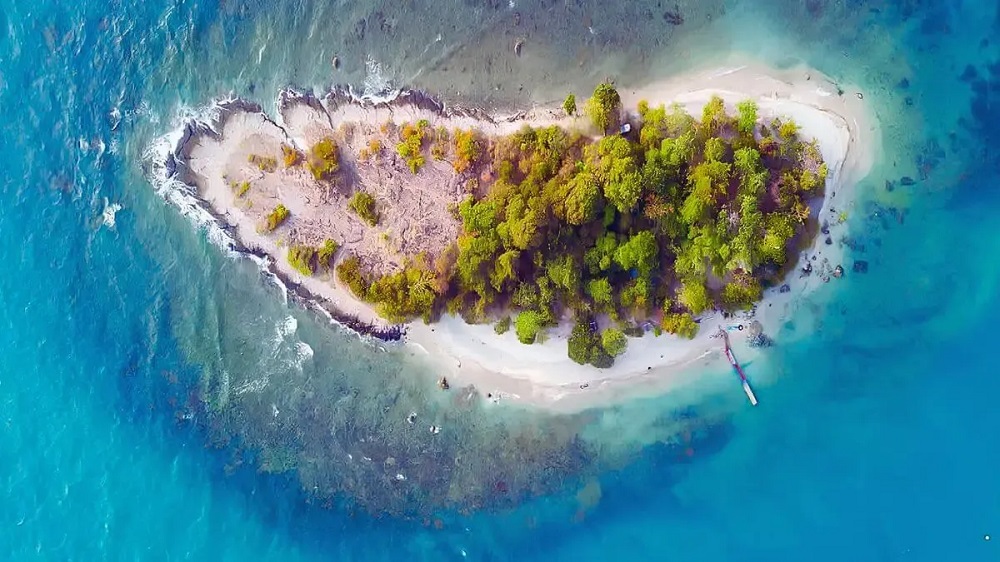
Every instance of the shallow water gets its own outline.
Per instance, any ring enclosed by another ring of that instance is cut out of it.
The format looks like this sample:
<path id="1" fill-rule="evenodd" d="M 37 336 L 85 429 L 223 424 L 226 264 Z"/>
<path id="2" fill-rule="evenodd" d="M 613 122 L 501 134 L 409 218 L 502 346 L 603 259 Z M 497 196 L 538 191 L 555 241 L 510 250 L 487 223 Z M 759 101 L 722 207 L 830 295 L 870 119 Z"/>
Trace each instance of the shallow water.
<path id="1" fill-rule="evenodd" d="M 1000 12 L 987 2 L 737 1 L 677 4 L 685 23 L 673 27 L 664 17 L 674 3 L 435 2 L 334 4 L 323 2 L 27 3 L 0 0 L 0 88 L 3 201 L 0 285 L 0 491 L 0 559 L 437 560 L 462 559 L 713 559 L 993 560 L 1000 531 L 996 391 L 988 335 L 997 301 L 998 247 L 992 232 L 998 197 L 996 80 L 986 66 L 1000 59 Z M 284 298 L 250 261 L 232 259 L 154 191 L 144 153 L 194 109 L 230 91 L 270 105 L 279 87 L 348 83 L 358 90 L 413 86 L 495 106 L 558 99 L 610 75 L 626 88 L 701 64 L 722 63 L 735 51 L 781 66 L 803 62 L 865 91 L 884 128 L 884 154 L 860 189 L 867 197 L 849 212 L 855 256 L 871 266 L 817 292 L 776 337 L 779 344 L 749 366 L 763 404 L 751 411 L 725 368 L 712 369 L 675 393 L 567 417 L 457 403 L 433 390 L 433 373 L 344 333 Z M 113 228 L 101 222 L 106 200 L 123 205 Z M 516 40 L 525 39 L 521 57 L 512 54 Z"/>

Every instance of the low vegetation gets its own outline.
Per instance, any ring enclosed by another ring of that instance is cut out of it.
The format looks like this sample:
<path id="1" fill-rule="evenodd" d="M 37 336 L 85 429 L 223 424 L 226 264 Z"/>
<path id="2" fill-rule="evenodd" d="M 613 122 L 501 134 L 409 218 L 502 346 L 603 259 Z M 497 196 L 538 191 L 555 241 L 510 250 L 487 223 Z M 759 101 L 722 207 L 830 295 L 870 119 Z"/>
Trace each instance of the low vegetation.
<path id="1" fill-rule="evenodd" d="M 232 182 L 230 185 L 234 191 L 237 197 L 243 197 L 249 190 L 251 186 L 250 181 L 244 181 L 242 182 Z"/>
<path id="2" fill-rule="evenodd" d="M 300 164 L 304 159 L 302 152 L 287 144 L 283 144 L 281 147 L 284 166 L 287 168 L 291 168 Z"/>
<path id="3" fill-rule="evenodd" d="M 306 245 L 290 245 L 288 253 L 288 261 L 291 266 L 304 275 L 309 276 L 327 270 L 332 264 L 333 257 L 339 247 L 333 240 L 327 239 L 321 247 L 314 247 Z"/>
<path id="4" fill-rule="evenodd" d="M 253 164 L 261 171 L 269 173 L 276 171 L 277 167 L 277 159 L 273 157 L 268 157 L 255 154 L 249 154 L 248 159 L 249 163 Z"/>
<path id="5" fill-rule="evenodd" d="M 335 141 L 331 138 L 327 137 L 316 143 L 310 150 L 307 160 L 307 167 L 317 181 L 328 180 L 338 171 L 340 166 L 338 152 L 338 147 Z"/>
<path id="6" fill-rule="evenodd" d="M 415 125 L 411 124 L 406 124 L 401 127 L 400 132 L 400 142 L 396 148 L 398 153 L 406 162 L 411 171 L 415 174 L 423 167 L 426 161 L 423 154 L 423 147 L 426 131 L 430 126 L 428 120 L 420 120 Z"/>
<path id="7" fill-rule="evenodd" d="M 357 191 L 350 199 L 348 203 L 349 209 L 357 215 L 364 221 L 371 226 L 376 226 L 380 218 L 375 199 L 371 194 L 363 191 Z"/>
<path id="8" fill-rule="evenodd" d="M 279 203 L 266 217 L 263 227 L 264 232 L 272 232 L 284 223 L 290 215 L 290 213 L 284 205 Z"/>

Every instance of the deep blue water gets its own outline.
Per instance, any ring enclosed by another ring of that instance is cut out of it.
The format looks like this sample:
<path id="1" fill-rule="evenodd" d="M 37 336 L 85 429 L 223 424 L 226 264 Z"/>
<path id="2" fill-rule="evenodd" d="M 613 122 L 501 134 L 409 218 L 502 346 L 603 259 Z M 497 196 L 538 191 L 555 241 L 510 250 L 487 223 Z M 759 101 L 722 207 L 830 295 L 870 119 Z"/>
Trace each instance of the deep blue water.
<path id="1" fill-rule="evenodd" d="M 997 560 L 1000 537 L 1000 441 L 996 437 L 1000 382 L 992 371 L 1000 257 L 994 226 L 999 208 L 1000 67 L 991 78 L 988 66 L 1000 60 L 1000 10 L 991 2 L 736 1 L 680 4 L 685 24 L 670 27 L 659 3 L 407 2 L 27 2 L 0 0 L 0 182 L 0 351 L 0 560 L 607 560 Z M 495 103 L 511 103 L 591 86 L 607 74 L 634 85 L 737 50 L 779 66 L 800 61 L 865 89 L 884 129 L 884 156 L 860 188 L 866 199 L 850 212 L 851 232 L 871 270 L 830 286 L 789 322 L 776 347 L 752 365 L 765 403 L 751 411 L 721 369 L 677 393 L 570 418 L 458 408 L 427 395 L 416 367 L 364 345 L 283 299 L 249 262 L 230 259 L 154 191 L 143 154 L 187 112 L 231 91 L 269 103 L 281 85 L 378 84 L 379 79 Z M 384 473 L 343 460 L 362 435 L 374 449 L 461 466 L 431 488 L 458 500 L 394 487 Z M 398 422 L 411 408 L 449 429 L 436 446 Z M 115 228 L 101 225 L 105 199 L 123 205 Z M 310 493 L 310 483 L 336 482 L 331 503 Z M 524 56 L 515 60 L 509 47 L 526 36 Z M 496 498 L 499 478 L 518 494 Z M 903 175 L 919 179 L 913 187 L 897 183 Z M 265 391 L 240 394 L 256 380 Z M 335 54 L 343 65 L 335 75 L 329 62 Z"/>

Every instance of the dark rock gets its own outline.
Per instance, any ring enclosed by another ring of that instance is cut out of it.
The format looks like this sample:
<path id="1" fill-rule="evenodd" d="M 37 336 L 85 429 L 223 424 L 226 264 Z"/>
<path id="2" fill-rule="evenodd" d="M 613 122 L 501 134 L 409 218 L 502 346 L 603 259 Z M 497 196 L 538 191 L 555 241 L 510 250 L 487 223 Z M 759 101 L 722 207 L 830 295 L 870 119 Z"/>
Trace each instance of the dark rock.
<path id="1" fill-rule="evenodd" d="M 908 176 L 903 176 L 900 180 L 900 184 L 904 186 L 912 186 L 916 183 L 914 179 Z"/>
<path id="2" fill-rule="evenodd" d="M 905 97 L 905 104 L 908 106 L 912 106 L 913 104 L 913 98 L 909 96 Z"/>
<path id="3" fill-rule="evenodd" d="M 853 266 L 853 271 L 856 273 L 868 273 L 868 262 L 864 260 L 855 260 Z"/>
<path id="4" fill-rule="evenodd" d="M 833 242 L 831 237 L 827 236 L 824 242 L 827 245 L 832 245 Z"/>
<path id="5" fill-rule="evenodd" d="M 663 13 L 663 19 L 669 24 L 674 26 L 678 26 L 684 24 L 684 18 L 677 6 L 673 10 L 669 10 Z"/>
<path id="6" fill-rule="evenodd" d="M 788 284 L 784 284 L 780 286 L 779 291 L 781 293 L 786 293 L 790 292 L 790 287 Z"/>
<path id="7" fill-rule="evenodd" d="M 891 180 L 886 180 L 885 183 L 885 187 L 886 191 L 891 192 L 894 190 L 895 186 L 894 182 L 890 181 Z"/>
<path id="8" fill-rule="evenodd" d="M 837 265 L 834 269 L 832 276 L 836 278 L 840 278 L 844 275 L 844 271 L 841 265 Z"/>
<path id="9" fill-rule="evenodd" d="M 965 82 L 970 82 L 978 77 L 978 72 L 976 68 L 970 64 L 965 67 L 965 68 L 962 74 L 961 73 L 960 79 Z"/>
<path id="10" fill-rule="evenodd" d="M 862 93 L 861 92 L 857 92 L 856 95 L 859 100 L 864 98 Z"/>
<path id="11" fill-rule="evenodd" d="M 904 90 L 909 88 L 910 84 L 908 79 L 907 78 L 903 78 L 897 85 L 897 87 Z"/>
<path id="12" fill-rule="evenodd" d="M 821 229 L 822 234 L 827 235 L 830 233 L 828 222 L 824 220 L 822 224 Z"/>
<path id="13" fill-rule="evenodd" d="M 438 382 L 438 387 L 442 390 L 447 390 L 451 387 L 450 386 L 446 378 L 447 377 L 441 377 Z"/>
<path id="14" fill-rule="evenodd" d="M 749 347 L 766 347 L 771 345 L 771 340 L 763 332 L 763 327 L 759 321 L 754 320 L 749 324 L 747 338 Z"/>
<path id="15" fill-rule="evenodd" d="M 807 262 L 805 266 L 802 268 L 802 272 L 807 275 L 811 274 L 813 270 L 813 268 L 812 264 Z"/>

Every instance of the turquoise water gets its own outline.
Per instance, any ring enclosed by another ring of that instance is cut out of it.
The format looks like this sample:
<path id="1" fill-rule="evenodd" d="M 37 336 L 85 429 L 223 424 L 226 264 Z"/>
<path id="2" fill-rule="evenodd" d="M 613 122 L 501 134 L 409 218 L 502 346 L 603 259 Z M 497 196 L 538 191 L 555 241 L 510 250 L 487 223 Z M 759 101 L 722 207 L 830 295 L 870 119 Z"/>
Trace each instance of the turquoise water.
<path id="1" fill-rule="evenodd" d="M 996 138 L 1000 115 L 987 65 L 1000 60 L 1000 12 L 987 2 L 695 2 L 677 5 L 685 23 L 671 27 L 657 2 L 601 3 L 366 2 L 345 6 L 316 2 L 0 2 L 1 185 L 0 300 L 0 560 L 531 560 L 801 560 L 995 560 L 1000 539 L 1000 441 L 996 440 L 998 383 L 990 368 L 1000 252 L 993 229 L 1000 196 Z M 572 89 L 582 92 L 607 75 L 635 85 L 740 51 L 781 67 L 801 61 L 864 89 L 884 128 L 884 156 L 859 188 L 867 199 L 849 212 L 856 258 L 870 261 L 869 274 L 853 274 L 820 292 L 776 336 L 778 345 L 750 366 L 763 406 L 750 410 L 725 368 L 711 370 L 677 393 L 565 418 L 455 403 L 432 391 L 427 369 L 366 345 L 284 298 L 250 261 L 232 259 L 155 192 L 149 152 L 184 116 L 229 91 L 270 104 L 281 85 L 416 86 L 493 105 L 545 99 Z M 445 429 L 437 439 L 404 423 L 408 412 Z M 101 224 L 105 198 L 123 206 L 114 228 Z M 526 39 L 520 59 L 510 51 L 519 37 Z"/>

